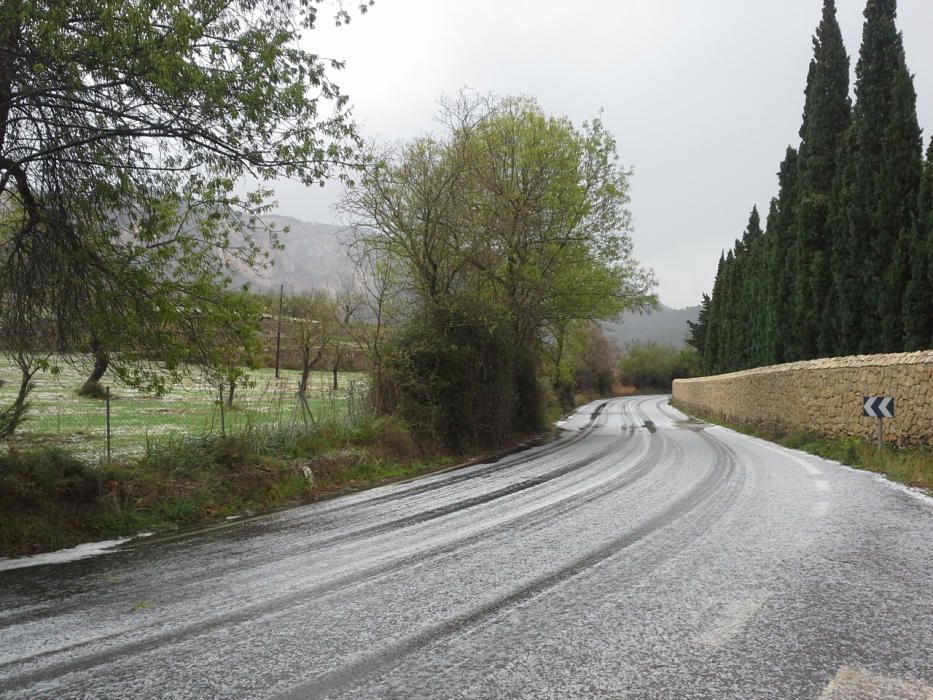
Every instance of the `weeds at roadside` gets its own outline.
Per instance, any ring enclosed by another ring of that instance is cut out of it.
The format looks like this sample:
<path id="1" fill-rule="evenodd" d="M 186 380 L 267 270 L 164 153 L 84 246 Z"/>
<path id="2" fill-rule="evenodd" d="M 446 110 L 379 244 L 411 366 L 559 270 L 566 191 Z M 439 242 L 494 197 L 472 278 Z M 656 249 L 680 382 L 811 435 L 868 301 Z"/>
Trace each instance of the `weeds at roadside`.
<path id="1" fill-rule="evenodd" d="M 96 467 L 54 446 L 0 453 L 0 556 L 32 553 L 69 546 L 92 539 L 106 539 L 148 531 L 190 527 L 228 516 L 255 512 L 308 501 L 326 494 L 408 476 L 451 463 L 453 458 L 422 454 L 404 423 L 394 418 L 319 421 L 310 431 L 286 420 L 251 424 L 232 435 L 166 436 L 160 439 L 147 438 L 142 456 Z"/>
<path id="2" fill-rule="evenodd" d="M 933 491 L 933 447 L 902 447 L 887 445 L 880 447 L 872 442 L 858 437 L 829 438 L 807 433 L 781 433 L 747 425 L 732 424 L 713 416 L 692 410 L 688 410 L 677 402 L 671 401 L 675 408 L 710 423 L 723 426 L 741 433 L 761 438 L 792 449 L 797 449 L 859 469 L 879 473 L 896 482 L 923 489 L 929 492 Z"/>

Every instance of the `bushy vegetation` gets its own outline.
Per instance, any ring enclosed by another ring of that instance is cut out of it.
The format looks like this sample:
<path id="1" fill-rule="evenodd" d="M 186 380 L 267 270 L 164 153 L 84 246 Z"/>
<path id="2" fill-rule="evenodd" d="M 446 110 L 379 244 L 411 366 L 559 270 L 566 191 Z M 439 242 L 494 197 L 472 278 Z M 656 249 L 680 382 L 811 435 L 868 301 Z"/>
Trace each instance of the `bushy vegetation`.
<path id="1" fill-rule="evenodd" d="M 405 424 L 394 418 L 370 418 L 354 422 L 321 422 L 311 431 L 285 426 L 262 426 L 230 435 L 183 436 L 151 443 L 142 457 L 95 467 L 55 447 L 0 452 L 0 557 L 64 547 L 88 540 L 197 525 L 227 516 L 241 515 L 313 499 L 333 492 L 418 473 L 450 462 L 450 457 L 422 452 Z"/>
<path id="2" fill-rule="evenodd" d="M 694 348 L 688 348 L 677 350 L 670 346 L 651 343 L 631 345 L 619 360 L 619 369 L 622 382 L 644 392 L 670 393 L 674 379 L 698 376 L 701 372 L 701 358 Z"/>

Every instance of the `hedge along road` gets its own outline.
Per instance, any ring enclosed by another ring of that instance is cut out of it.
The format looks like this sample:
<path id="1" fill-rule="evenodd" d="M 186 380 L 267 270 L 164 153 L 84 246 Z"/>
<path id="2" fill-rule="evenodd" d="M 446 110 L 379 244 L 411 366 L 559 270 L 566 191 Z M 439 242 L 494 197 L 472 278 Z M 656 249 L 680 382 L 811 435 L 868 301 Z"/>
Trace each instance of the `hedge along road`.
<path id="1" fill-rule="evenodd" d="M 91 559 L 0 572 L 0 694 L 4 697 L 335 697 L 500 697 L 933 698 L 933 503 L 929 498 L 839 465 L 687 419 L 660 397 L 637 397 L 586 406 L 565 422 L 561 440 L 500 460 L 315 504 L 192 537 L 131 546 Z"/>

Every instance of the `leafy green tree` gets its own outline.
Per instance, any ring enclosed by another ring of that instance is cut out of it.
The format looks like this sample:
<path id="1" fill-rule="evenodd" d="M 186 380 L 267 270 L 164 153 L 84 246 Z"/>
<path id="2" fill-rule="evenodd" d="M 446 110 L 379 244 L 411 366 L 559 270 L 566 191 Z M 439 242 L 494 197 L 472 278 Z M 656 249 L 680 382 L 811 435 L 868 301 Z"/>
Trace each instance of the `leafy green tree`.
<path id="1" fill-rule="evenodd" d="M 542 343 L 542 363 L 541 372 L 554 393 L 558 404 L 563 409 L 572 408 L 574 401 L 574 394 L 578 387 L 577 373 L 584 365 L 580 358 L 586 350 L 590 339 L 590 323 L 585 321 L 562 319 L 550 325 L 547 330 L 549 337 L 548 342 Z"/>
<path id="2" fill-rule="evenodd" d="M 357 249 L 391 262 L 399 275 L 392 281 L 419 319 L 410 318 L 405 343 L 395 348 L 402 353 L 414 353 L 413 339 L 432 342 L 418 354 L 421 369 L 432 368 L 425 381 L 436 388 L 421 400 L 437 407 L 437 422 L 448 430 L 453 425 L 444 403 L 456 399 L 432 393 L 456 383 L 466 355 L 450 353 L 470 336 L 483 363 L 496 356 L 504 366 L 489 376 L 511 376 L 508 429 L 538 428 L 544 416 L 539 368 L 544 346 L 560 338 L 570 322 L 612 317 L 624 309 L 653 303 L 649 290 L 654 278 L 635 261 L 629 231 L 627 172 L 619 166 L 613 139 L 597 119 L 578 128 L 565 119 L 548 116 L 530 99 L 478 98 L 462 93 L 457 100 L 447 102 L 441 120 L 448 128 L 442 136 L 421 138 L 382 155 L 357 188 L 349 191 L 343 208 L 356 223 Z M 407 360 L 395 362 L 397 368 L 411 367 Z M 434 324 L 430 334 L 424 323 Z"/>
<path id="3" fill-rule="evenodd" d="M 222 292 L 215 306 L 204 305 L 191 315 L 185 326 L 185 342 L 189 352 L 188 363 L 197 363 L 215 384 L 219 384 L 225 395 L 225 402 L 228 408 L 234 408 L 237 387 L 250 386 L 249 369 L 255 369 L 262 347 L 260 328 L 263 309 L 263 299 L 245 290 Z"/>
<path id="4" fill-rule="evenodd" d="M 318 0 L 145 0 L 129 3 L 112 0 L 11 0 L 0 4 L 0 206 L 4 207 L 0 232 L 0 291 L 23 323 L 44 324 L 56 331 L 51 347 L 89 351 L 128 361 L 154 347 L 178 360 L 185 350 L 170 344 L 185 321 L 209 299 L 222 304 L 220 292 L 230 281 L 230 265 L 261 265 L 263 253 L 252 236 L 266 207 L 266 190 L 238 195 L 237 182 L 247 174 L 260 182 L 289 176 L 308 184 L 321 183 L 338 165 L 352 160 L 357 139 L 346 112 L 346 100 L 329 76 L 338 65 L 301 48 L 301 36 L 317 21 Z M 341 9 L 337 19 L 347 21 L 349 14 Z"/>
<path id="5" fill-rule="evenodd" d="M 316 291 L 288 297 L 283 305 L 284 325 L 285 330 L 283 342 L 296 355 L 298 367 L 301 372 L 297 392 L 300 397 L 306 398 L 308 390 L 310 374 L 313 369 L 323 365 L 331 349 L 331 345 L 340 329 L 335 316 L 333 300 L 324 291 Z"/>

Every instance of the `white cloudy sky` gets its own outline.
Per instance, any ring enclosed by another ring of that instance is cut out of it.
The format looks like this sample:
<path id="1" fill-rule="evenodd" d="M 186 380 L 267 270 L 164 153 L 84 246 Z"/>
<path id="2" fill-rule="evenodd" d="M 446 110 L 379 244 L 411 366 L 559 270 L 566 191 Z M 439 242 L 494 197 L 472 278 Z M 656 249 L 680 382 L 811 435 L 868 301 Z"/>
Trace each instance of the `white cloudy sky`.
<path id="1" fill-rule="evenodd" d="M 674 308 L 695 304 L 711 287 L 718 255 L 740 235 L 753 203 L 764 215 L 776 190 L 776 171 L 788 144 L 796 145 L 807 69 L 812 52 L 811 37 L 820 18 L 821 0 L 473 0 L 378 0 L 370 12 L 338 30 L 325 21 L 308 37 L 311 51 L 347 61 L 336 80 L 350 97 L 356 118 L 367 137 L 391 141 L 431 132 L 438 98 L 466 86 L 483 92 L 532 95 L 550 113 L 566 115 L 578 123 L 603 111 L 603 121 L 617 139 L 621 160 L 635 170 L 631 191 L 636 255 L 657 273 L 661 300 Z M 933 0 L 900 0 L 898 25 L 903 34 L 908 64 L 915 77 L 920 123 L 928 140 L 933 124 Z M 331 205 L 340 192 L 338 185 L 308 191 L 290 182 L 276 187 L 280 213 L 311 221 L 334 222 Z M 864 0 L 837 0 L 838 15 L 854 72 L 860 41 Z"/>

